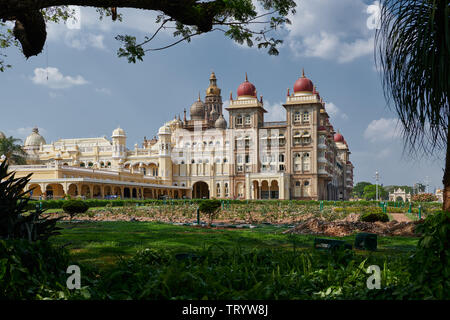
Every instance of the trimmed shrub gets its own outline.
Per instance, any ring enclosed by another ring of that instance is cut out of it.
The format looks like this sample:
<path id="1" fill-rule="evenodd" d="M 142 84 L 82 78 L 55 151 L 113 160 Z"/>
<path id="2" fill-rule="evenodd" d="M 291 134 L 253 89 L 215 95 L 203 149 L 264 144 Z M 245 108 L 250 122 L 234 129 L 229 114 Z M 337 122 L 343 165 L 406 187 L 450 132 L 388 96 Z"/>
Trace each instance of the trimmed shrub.
<path id="1" fill-rule="evenodd" d="M 89 208 L 88 204 L 81 200 L 69 200 L 64 203 L 62 207 L 63 211 L 69 214 L 71 218 L 72 219 L 74 215 L 78 214 L 79 213 L 85 213 Z"/>
<path id="2" fill-rule="evenodd" d="M 382 212 L 369 212 L 362 214 L 362 216 L 360 218 L 361 221 L 366 222 L 377 222 L 375 221 L 388 222 L 389 220 L 389 218 L 387 214 Z"/>
<path id="3" fill-rule="evenodd" d="M 199 211 L 208 215 L 209 220 L 209 224 L 211 225 L 214 218 L 215 218 L 219 211 L 221 206 L 221 201 L 216 199 L 211 199 L 213 200 L 202 200 L 199 204 Z"/>

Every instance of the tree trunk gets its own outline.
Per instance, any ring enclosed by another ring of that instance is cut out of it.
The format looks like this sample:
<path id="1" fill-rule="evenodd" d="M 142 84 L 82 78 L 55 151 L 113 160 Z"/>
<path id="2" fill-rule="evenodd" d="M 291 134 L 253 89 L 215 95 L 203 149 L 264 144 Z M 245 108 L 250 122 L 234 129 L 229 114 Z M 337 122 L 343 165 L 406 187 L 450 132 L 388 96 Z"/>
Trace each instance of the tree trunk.
<path id="1" fill-rule="evenodd" d="M 450 130 L 448 127 L 447 130 L 447 145 L 446 154 L 445 167 L 443 181 L 444 188 L 443 197 L 443 210 L 445 211 L 449 211 L 450 213 Z M 448 125 L 450 125 L 450 116 L 449 118 Z"/>

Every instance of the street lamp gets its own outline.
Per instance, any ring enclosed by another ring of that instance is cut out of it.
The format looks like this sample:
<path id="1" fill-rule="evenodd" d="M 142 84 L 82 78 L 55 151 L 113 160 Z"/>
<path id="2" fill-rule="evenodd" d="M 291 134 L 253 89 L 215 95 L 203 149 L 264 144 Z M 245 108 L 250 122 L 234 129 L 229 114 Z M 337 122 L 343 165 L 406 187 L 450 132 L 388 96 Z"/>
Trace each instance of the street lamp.
<path id="1" fill-rule="evenodd" d="M 380 175 L 379 177 L 379 172 L 377 171 L 375 172 L 376 186 L 376 201 L 378 201 L 378 185 L 379 179 Z"/>

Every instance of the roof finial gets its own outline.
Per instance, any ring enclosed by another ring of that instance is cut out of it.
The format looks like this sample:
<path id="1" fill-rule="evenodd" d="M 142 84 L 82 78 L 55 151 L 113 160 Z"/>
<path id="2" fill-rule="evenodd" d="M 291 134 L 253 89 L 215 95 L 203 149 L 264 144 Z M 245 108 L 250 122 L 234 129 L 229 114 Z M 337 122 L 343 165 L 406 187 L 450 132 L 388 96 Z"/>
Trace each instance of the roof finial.
<path id="1" fill-rule="evenodd" d="M 201 101 L 200 96 L 200 92 L 199 90 L 198 97 L 198 101 Z"/>
<path id="2" fill-rule="evenodd" d="M 230 91 L 230 101 L 233 100 L 232 93 L 232 91 Z"/>
<path id="3" fill-rule="evenodd" d="M 247 71 L 245 74 L 245 81 L 248 82 L 248 80 Z"/>
<path id="4" fill-rule="evenodd" d="M 305 78 L 304 68 L 302 68 L 302 78 Z"/>
<path id="5" fill-rule="evenodd" d="M 287 95 L 289 98 L 290 94 L 290 88 L 287 88 Z"/>

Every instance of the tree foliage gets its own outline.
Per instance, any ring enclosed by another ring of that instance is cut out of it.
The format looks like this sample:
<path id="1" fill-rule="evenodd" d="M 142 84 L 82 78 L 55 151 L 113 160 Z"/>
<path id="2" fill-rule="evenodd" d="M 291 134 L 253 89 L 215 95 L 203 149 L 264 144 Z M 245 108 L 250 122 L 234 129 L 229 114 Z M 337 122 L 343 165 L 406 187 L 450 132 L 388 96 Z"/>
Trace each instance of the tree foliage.
<path id="1" fill-rule="evenodd" d="M 189 42 L 192 38 L 201 34 L 217 31 L 240 44 L 245 44 L 251 47 L 255 45 L 260 49 L 265 48 L 270 55 L 279 55 L 278 47 L 282 42 L 276 35 L 276 31 L 290 23 L 288 14 L 295 14 L 295 0 L 213 0 L 209 1 L 193 0 L 125 0 L 121 1 L 113 0 L 48 0 L 42 1 L 26 0 L 22 1 L 10 0 L 0 0 L 0 50 L 12 46 L 21 46 L 23 54 L 28 58 L 41 53 L 47 37 L 45 26 L 47 22 L 66 22 L 70 17 L 74 17 L 74 11 L 68 6 L 73 5 L 96 7 L 100 19 L 111 16 L 113 20 L 122 21 L 122 15 L 117 12 L 118 8 L 131 8 L 158 11 L 156 22 L 160 25 L 156 31 L 140 40 L 132 35 L 119 35 L 115 37 L 123 45 L 118 49 L 117 56 L 126 58 L 130 64 L 142 59 L 147 52 L 166 49 L 184 41 Z M 147 47 L 154 41 L 161 30 L 173 30 L 174 42 L 158 47 Z M 9 66 L 4 60 L 5 54 L 0 51 L 0 72 Z M 14 26 L 4 24 L 8 21 L 13 22 Z"/>
<path id="2" fill-rule="evenodd" d="M 22 148 L 21 144 L 17 144 L 22 140 L 14 138 L 11 136 L 8 138 L 3 138 L 5 139 L 0 138 L 0 156 L 4 155 L 9 161 L 12 164 L 25 164 L 26 162 L 26 154 Z"/>
<path id="3" fill-rule="evenodd" d="M 372 184 L 369 182 L 359 182 L 354 186 L 353 190 L 353 194 L 358 198 L 362 198 L 363 197 L 364 189 L 367 186 Z"/>

